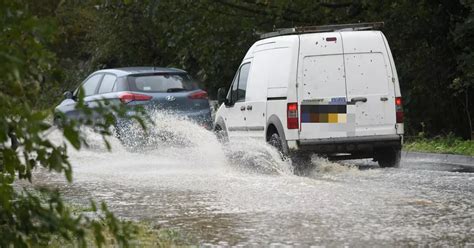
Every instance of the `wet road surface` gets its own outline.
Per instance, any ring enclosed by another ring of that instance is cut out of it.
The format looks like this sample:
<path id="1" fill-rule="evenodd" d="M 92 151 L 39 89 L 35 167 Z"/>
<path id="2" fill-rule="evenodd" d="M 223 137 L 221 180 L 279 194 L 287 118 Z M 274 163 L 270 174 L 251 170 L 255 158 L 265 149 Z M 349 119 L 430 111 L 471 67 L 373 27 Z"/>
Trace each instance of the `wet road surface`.
<path id="1" fill-rule="evenodd" d="M 36 184 L 59 186 L 66 198 L 76 203 L 87 204 L 89 198 L 106 203 L 120 217 L 146 221 L 183 232 L 194 244 L 207 245 L 228 245 L 261 246 L 277 245 L 342 247 L 392 246 L 415 246 L 422 245 L 468 247 L 474 245 L 474 175 L 469 169 L 443 164 L 431 164 L 427 162 L 403 160 L 400 169 L 381 169 L 374 163 L 368 160 L 342 163 L 329 162 L 323 159 L 313 158 L 314 168 L 305 176 L 294 176 L 290 162 L 280 161 L 276 152 L 266 145 L 252 140 L 221 146 L 212 134 L 185 123 L 177 127 L 190 139 L 187 146 L 162 144 L 146 150 L 131 152 L 121 147 L 118 141 L 112 141 L 113 151 L 108 153 L 100 143 L 100 138 L 90 135 L 91 148 L 70 154 L 74 172 L 74 182 L 69 185 L 64 183 L 63 176 L 38 172 Z"/>

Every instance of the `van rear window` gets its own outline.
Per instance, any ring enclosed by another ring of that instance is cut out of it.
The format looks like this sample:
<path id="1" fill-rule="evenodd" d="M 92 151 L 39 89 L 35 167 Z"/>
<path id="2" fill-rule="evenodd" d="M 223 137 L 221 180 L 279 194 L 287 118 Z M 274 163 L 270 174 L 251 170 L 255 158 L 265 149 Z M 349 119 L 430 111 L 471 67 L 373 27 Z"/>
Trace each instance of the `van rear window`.
<path id="1" fill-rule="evenodd" d="M 132 75 L 128 77 L 129 86 L 131 91 L 150 92 L 170 92 L 189 91 L 196 90 L 198 87 L 194 80 L 193 80 L 186 74 L 181 73 L 179 74 L 168 74 L 148 74 Z"/>

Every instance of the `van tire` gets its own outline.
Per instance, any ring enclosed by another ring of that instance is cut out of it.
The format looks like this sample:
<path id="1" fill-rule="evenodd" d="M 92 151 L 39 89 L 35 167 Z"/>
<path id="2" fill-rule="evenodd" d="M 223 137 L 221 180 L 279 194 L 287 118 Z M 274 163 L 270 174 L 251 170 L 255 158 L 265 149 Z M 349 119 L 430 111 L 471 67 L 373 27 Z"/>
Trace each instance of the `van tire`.
<path id="1" fill-rule="evenodd" d="M 214 132 L 217 138 L 217 140 L 221 143 L 227 143 L 228 141 L 228 137 L 226 132 L 220 125 L 216 125 L 214 129 Z"/>
<path id="2" fill-rule="evenodd" d="M 270 145 L 276 148 L 282 155 L 286 156 L 286 155 L 283 149 L 283 145 L 281 139 L 281 138 L 277 132 L 273 132 L 275 133 L 270 134 L 267 141 Z"/>
<path id="3" fill-rule="evenodd" d="M 382 168 L 394 168 L 399 167 L 401 158 L 401 149 L 399 148 L 389 147 L 391 148 L 386 148 L 376 151 L 376 155 L 375 157 L 378 162 L 379 166 Z"/>
<path id="4" fill-rule="evenodd" d="M 280 136 L 277 132 L 273 132 L 267 139 L 269 144 L 274 147 L 279 151 L 282 160 L 289 158 L 295 170 L 295 175 L 305 175 L 307 170 L 311 167 L 311 153 L 291 152 L 291 154 L 288 150 L 284 149 L 283 142 Z"/>

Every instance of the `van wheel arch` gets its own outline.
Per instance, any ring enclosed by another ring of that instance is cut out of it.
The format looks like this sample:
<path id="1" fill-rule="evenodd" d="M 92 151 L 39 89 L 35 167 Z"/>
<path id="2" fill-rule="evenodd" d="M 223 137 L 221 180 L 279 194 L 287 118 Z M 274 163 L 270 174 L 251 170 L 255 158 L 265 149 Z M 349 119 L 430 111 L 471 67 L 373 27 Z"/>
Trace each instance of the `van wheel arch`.
<path id="1" fill-rule="evenodd" d="M 285 155 L 289 155 L 289 148 L 287 143 L 283 126 L 280 120 L 276 115 L 271 115 L 273 116 L 270 116 L 267 122 L 266 137 L 266 141 L 269 142 L 273 134 L 275 133 L 279 136 L 281 144 L 282 153 Z"/>
<path id="2" fill-rule="evenodd" d="M 222 118 L 219 118 L 216 122 L 213 129 L 214 133 L 216 134 L 217 138 L 220 142 L 227 142 L 228 140 L 227 127 L 226 129 L 225 123 Z"/>

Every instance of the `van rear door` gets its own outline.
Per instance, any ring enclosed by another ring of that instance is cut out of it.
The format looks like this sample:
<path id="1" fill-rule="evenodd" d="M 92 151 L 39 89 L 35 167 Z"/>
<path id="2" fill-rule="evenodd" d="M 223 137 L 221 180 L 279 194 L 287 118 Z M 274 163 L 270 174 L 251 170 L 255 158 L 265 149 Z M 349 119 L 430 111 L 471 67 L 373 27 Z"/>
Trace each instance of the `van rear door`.
<path id="1" fill-rule="evenodd" d="M 395 81 L 383 37 L 381 32 L 377 31 L 360 31 L 358 32 L 341 32 L 343 44 L 348 106 L 347 104 L 349 118 L 355 123 L 354 130 L 349 131 L 348 136 L 366 136 L 396 134 L 395 123 L 396 125 L 395 102 L 395 89 L 393 81 Z"/>
<path id="2" fill-rule="evenodd" d="M 300 139 L 340 138 L 347 137 L 348 124 L 347 121 L 346 90 L 343 48 L 342 38 L 340 33 L 318 33 L 314 34 L 305 34 L 300 36 L 300 51 L 298 71 L 298 101 L 300 105 Z"/>

